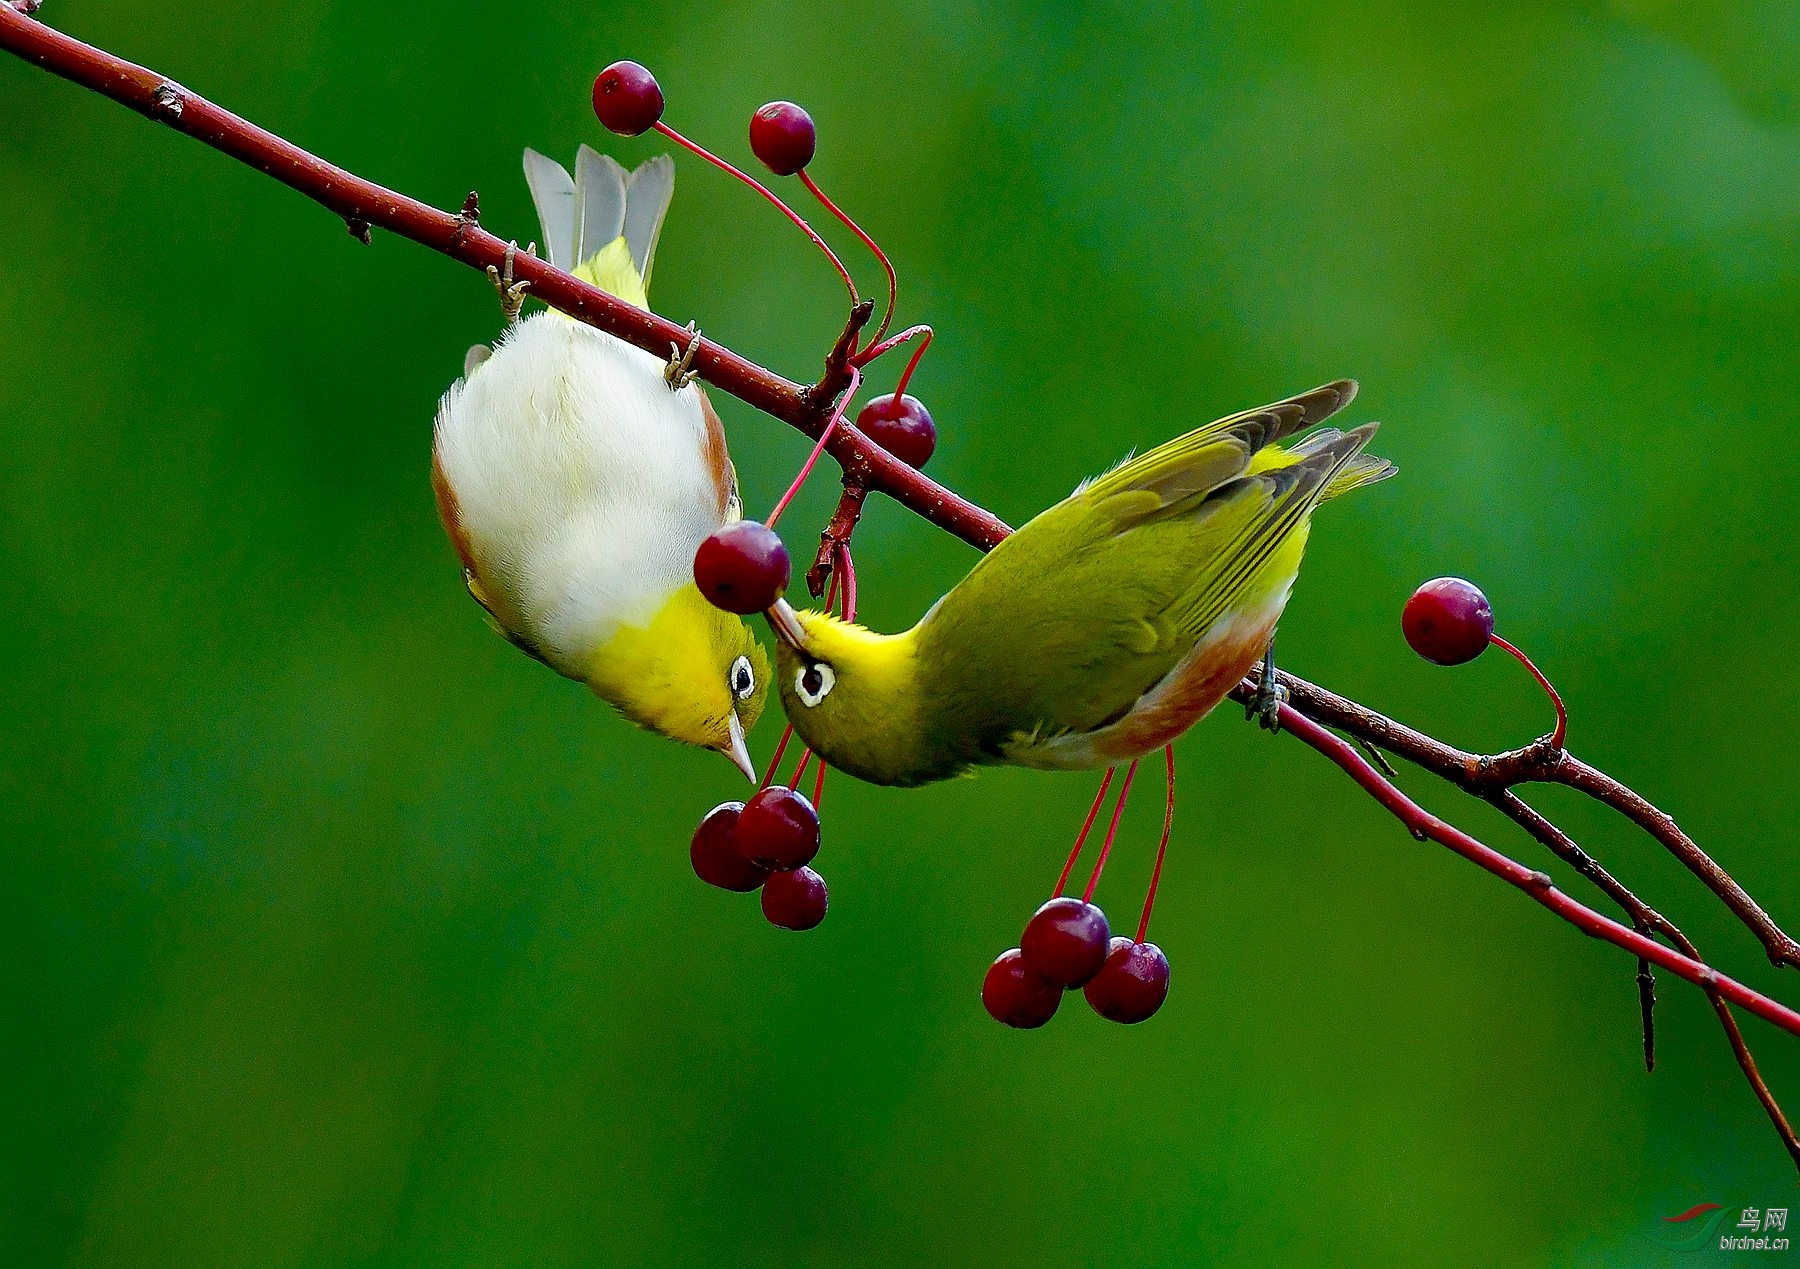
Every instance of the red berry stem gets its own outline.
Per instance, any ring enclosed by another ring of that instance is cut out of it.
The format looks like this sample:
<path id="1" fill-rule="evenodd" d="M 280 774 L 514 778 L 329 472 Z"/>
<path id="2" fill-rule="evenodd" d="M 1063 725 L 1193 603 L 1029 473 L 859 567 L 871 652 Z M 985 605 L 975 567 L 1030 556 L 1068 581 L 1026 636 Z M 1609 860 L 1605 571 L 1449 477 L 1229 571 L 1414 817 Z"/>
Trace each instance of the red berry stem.
<path id="1" fill-rule="evenodd" d="M 1109 787 L 1117 768 L 1107 768 L 1090 810 L 1079 832 L 1053 892 L 1053 898 L 1061 896 L 1074 867 L 1079 858 L 1090 831 L 1104 802 Z"/>
<path id="2" fill-rule="evenodd" d="M 834 570 L 834 586 L 837 577 L 842 577 L 844 584 L 844 600 L 842 608 L 842 620 L 853 623 L 857 609 L 857 585 L 854 565 L 850 547 L 847 542 L 840 542 L 835 545 L 834 556 L 837 566 Z M 828 598 L 827 609 L 831 605 Z"/>
<path id="3" fill-rule="evenodd" d="M 789 788 L 796 788 L 804 774 L 813 756 L 813 752 L 810 747 L 805 749 L 791 779 L 787 782 Z"/>
<path id="4" fill-rule="evenodd" d="M 1107 834 L 1082 898 L 1082 903 L 1089 903 L 1095 890 L 1113 845 L 1139 761 L 1134 759 L 1127 769 L 1115 806 Z"/>
<path id="5" fill-rule="evenodd" d="M 878 343 L 873 342 L 854 358 L 854 365 L 866 366 L 893 349 L 916 339 L 920 341 L 920 345 L 911 358 L 896 387 L 894 397 L 896 402 L 904 392 L 915 369 L 934 336 L 934 329 L 926 324 L 920 324 L 908 328 Z"/>
<path id="6" fill-rule="evenodd" d="M 1166 763 L 1166 794 L 1165 817 L 1161 838 L 1140 921 L 1135 937 L 1134 942 L 1140 944 L 1145 942 L 1151 915 L 1170 838 L 1175 807 L 1175 758 L 1172 744 L 1165 747 Z"/>
<path id="7" fill-rule="evenodd" d="M 820 189 L 803 167 L 796 175 L 819 202 L 863 243 L 876 257 L 886 272 L 889 288 L 888 304 L 880 323 L 870 340 L 871 344 L 879 342 L 888 329 L 897 304 L 897 274 L 889 258 L 877 242 Z"/>
<path id="8" fill-rule="evenodd" d="M 903 396 L 908 385 L 923 356 L 929 347 L 934 336 L 932 328 L 928 326 L 918 326 L 910 329 L 920 332 L 919 345 L 910 358 L 906 367 L 896 385 L 894 396 L 896 402 Z"/>
<path id="9" fill-rule="evenodd" d="M 811 226 L 779 197 L 753 177 L 694 142 L 659 120 L 651 127 L 671 140 L 753 188 L 791 220 L 833 264 L 847 288 L 853 308 L 861 301 L 852 277 L 838 256 Z"/>
<path id="10" fill-rule="evenodd" d="M 1567 712 L 1560 694 L 1547 677 L 1524 652 L 1497 634 L 1493 634 L 1488 637 L 1492 644 L 1500 647 L 1518 660 L 1534 677 L 1549 697 L 1556 711 L 1557 721 L 1550 739 L 1552 748 L 1560 751 L 1564 747 L 1567 725 Z"/>
<path id="11" fill-rule="evenodd" d="M 842 573 L 841 569 L 834 568 L 827 589 L 824 600 L 825 610 L 828 614 L 834 605 L 839 589 Z"/>
<path id="12" fill-rule="evenodd" d="M 792 483 L 771 512 L 765 524 L 772 529 L 791 501 L 803 486 L 834 433 L 861 381 L 861 371 L 853 365 L 849 371 L 849 384 L 834 406 L 833 410 L 814 447 Z"/>
<path id="13" fill-rule="evenodd" d="M 784 730 L 761 782 L 758 788 L 763 789 L 770 787 L 774 776 L 781 762 L 794 730 L 790 722 Z"/>
<path id="14" fill-rule="evenodd" d="M 821 757 L 816 774 L 812 798 L 813 807 L 816 812 L 821 802 L 826 773 L 829 767 Z"/>

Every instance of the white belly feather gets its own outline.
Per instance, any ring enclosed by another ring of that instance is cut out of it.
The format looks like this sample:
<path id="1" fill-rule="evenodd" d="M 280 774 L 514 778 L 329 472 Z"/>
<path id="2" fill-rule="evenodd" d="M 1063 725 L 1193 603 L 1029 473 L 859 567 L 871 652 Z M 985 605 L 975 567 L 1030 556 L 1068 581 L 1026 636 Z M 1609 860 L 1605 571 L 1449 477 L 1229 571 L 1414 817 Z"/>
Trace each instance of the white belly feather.
<path id="1" fill-rule="evenodd" d="M 693 551 L 720 524 L 718 488 L 707 457 L 707 429 L 697 385 L 672 392 L 656 357 L 557 314 L 539 313 L 515 327 L 490 357 L 445 394 L 436 419 L 436 457 L 443 477 L 454 494 L 460 527 L 482 583 L 524 636 L 565 673 L 582 674 L 589 656 L 621 625 L 646 623 L 673 591 L 691 579 Z"/>

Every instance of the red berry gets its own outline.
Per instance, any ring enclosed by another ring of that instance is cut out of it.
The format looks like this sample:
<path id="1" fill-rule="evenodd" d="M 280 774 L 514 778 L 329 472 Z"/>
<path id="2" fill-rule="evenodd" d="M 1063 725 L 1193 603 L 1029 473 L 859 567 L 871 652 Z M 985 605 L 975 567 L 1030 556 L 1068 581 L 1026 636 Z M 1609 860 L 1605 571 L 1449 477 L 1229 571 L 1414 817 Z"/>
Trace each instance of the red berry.
<path id="1" fill-rule="evenodd" d="M 593 88 L 593 107 L 601 123 L 612 132 L 624 136 L 636 136 L 646 131 L 658 122 L 664 110 L 664 99 L 659 85 L 649 70 L 634 61 L 622 60 L 607 66 L 595 80 Z"/>
<path id="2" fill-rule="evenodd" d="M 1112 1021 L 1129 1024 L 1143 1021 L 1157 1012 L 1166 998 L 1169 982 L 1169 966 L 1165 954 L 1155 944 L 1137 943 L 1123 936 L 1112 938 L 1103 968 L 1084 988 L 1087 1001 L 1099 1015 Z"/>
<path id="3" fill-rule="evenodd" d="M 755 112 L 750 122 L 749 135 L 752 152 L 775 174 L 781 176 L 791 175 L 805 168 L 814 156 L 816 145 L 816 131 L 810 115 L 801 107 L 791 102 L 777 101 L 764 105 Z"/>
<path id="4" fill-rule="evenodd" d="M 745 615 L 768 609 L 783 594 L 792 572 L 789 554 L 777 533 L 755 520 L 739 520 L 722 526 L 700 544 L 694 558 L 694 574 L 697 587 L 710 602 L 725 611 Z"/>
<path id="5" fill-rule="evenodd" d="M 771 874 L 763 887 L 761 902 L 764 915 L 769 922 L 781 928 L 796 930 L 812 929 L 822 922 L 828 910 L 828 894 L 826 884 L 821 875 L 807 866 Z"/>
<path id="6" fill-rule="evenodd" d="M 934 452 L 938 435 L 931 415 L 918 399 L 909 394 L 888 394 L 877 398 L 862 408 L 856 419 L 857 429 L 902 461 L 915 468 L 922 468 Z"/>
<path id="7" fill-rule="evenodd" d="M 1063 988 L 1027 966 L 1021 950 L 1012 948 L 996 959 L 987 972 L 982 985 L 982 1003 L 995 1020 L 1012 1027 L 1026 1029 L 1042 1026 L 1054 1015 L 1060 1003 Z"/>
<path id="8" fill-rule="evenodd" d="M 1494 628 L 1493 614 L 1487 598 L 1474 584 L 1459 578 L 1441 577 L 1422 584 L 1407 601 L 1402 614 L 1402 629 L 1407 642 L 1421 657 L 1442 665 L 1459 665 L 1475 658 L 1488 647 Z"/>
<path id="9" fill-rule="evenodd" d="M 1021 939 L 1021 949 L 1026 962 L 1035 971 L 1046 978 L 1069 987 L 1081 987 L 1100 971 L 1107 957 L 1110 932 L 1104 913 L 1096 906 L 1068 895 L 1050 900 L 1040 907 L 1027 924 Z"/>
<path id="10" fill-rule="evenodd" d="M 791 871 L 808 863 L 818 854 L 821 838 L 820 821 L 811 803 L 804 795 L 788 787 L 774 786 L 760 791 L 750 799 L 737 821 L 734 835 L 739 850 L 747 860 L 767 868 Z"/>
<path id="11" fill-rule="evenodd" d="M 736 841 L 735 828 L 744 807 L 742 802 L 730 801 L 713 808 L 697 827 L 691 843 L 690 858 L 695 874 L 710 885 L 737 892 L 748 892 L 761 886 L 769 875 L 768 869 L 745 858 Z"/>

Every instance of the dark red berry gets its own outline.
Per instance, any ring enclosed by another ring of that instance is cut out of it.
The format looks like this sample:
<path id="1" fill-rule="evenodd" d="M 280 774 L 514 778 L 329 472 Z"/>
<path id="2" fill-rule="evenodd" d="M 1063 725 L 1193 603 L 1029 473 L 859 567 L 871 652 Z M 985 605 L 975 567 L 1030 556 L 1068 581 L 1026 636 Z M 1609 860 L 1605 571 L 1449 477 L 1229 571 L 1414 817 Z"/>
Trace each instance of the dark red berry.
<path id="1" fill-rule="evenodd" d="M 1112 1021 L 1129 1024 L 1143 1021 L 1158 1011 L 1167 996 L 1169 981 L 1169 966 L 1165 954 L 1155 944 L 1137 943 L 1123 936 L 1113 938 L 1102 970 L 1085 986 L 1084 993 L 1089 1003 L 1098 1014 Z"/>
<path id="2" fill-rule="evenodd" d="M 1027 965 L 1020 949 L 1010 949 L 996 959 L 987 972 L 982 985 L 982 1003 L 995 1020 L 1012 1027 L 1026 1029 L 1042 1026 L 1053 1016 L 1059 1006 L 1063 990 L 1061 986 L 1038 973 Z"/>
<path id="3" fill-rule="evenodd" d="M 827 886 L 821 875 L 807 866 L 796 869 L 772 873 L 763 887 L 761 902 L 765 918 L 778 927 L 793 930 L 810 930 L 822 922 L 828 910 Z"/>
<path id="4" fill-rule="evenodd" d="M 1403 609 L 1402 626 L 1406 641 L 1421 657 L 1442 665 L 1462 664 L 1480 655 L 1488 646 L 1494 630 L 1494 617 L 1487 598 L 1474 584 L 1460 578 L 1442 577 L 1424 583 L 1413 593 Z"/>
<path id="5" fill-rule="evenodd" d="M 606 67 L 595 80 L 593 88 L 593 107 L 601 123 L 612 132 L 627 137 L 640 135 L 658 122 L 664 110 L 663 94 L 655 78 L 647 68 L 633 61 L 621 60 Z"/>
<path id="6" fill-rule="evenodd" d="M 820 821 L 811 803 L 804 795 L 788 787 L 774 786 L 759 792 L 751 798 L 738 818 L 734 834 L 738 849 L 747 860 L 767 868 L 790 871 L 809 863 L 818 853 L 821 838 Z"/>
<path id="7" fill-rule="evenodd" d="M 922 468 L 934 453 L 937 434 L 931 415 L 918 399 L 909 394 L 884 394 L 863 407 L 856 419 L 857 428 L 897 458 L 915 468 Z"/>
<path id="8" fill-rule="evenodd" d="M 801 107 L 791 102 L 778 101 L 765 104 L 755 112 L 750 122 L 749 137 L 752 151 L 775 175 L 790 176 L 805 168 L 814 156 L 816 145 L 816 131 L 810 115 Z"/>
<path id="9" fill-rule="evenodd" d="M 742 802 L 730 801 L 713 808 L 697 827 L 691 843 L 690 858 L 695 874 L 710 885 L 737 892 L 748 892 L 762 885 L 770 870 L 745 858 L 736 841 L 735 828 L 744 806 Z"/>
<path id="10" fill-rule="evenodd" d="M 1040 907 L 1027 924 L 1021 939 L 1021 949 L 1027 964 L 1044 977 L 1069 987 L 1080 987 L 1096 975 L 1106 961 L 1110 933 L 1104 913 L 1097 906 L 1069 896 L 1051 899 Z"/>
<path id="11" fill-rule="evenodd" d="M 784 593 L 791 574 L 790 556 L 778 535 L 758 521 L 740 520 L 722 526 L 700 544 L 694 558 L 694 578 L 702 594 L 717 607 L 743 616 L 768 609 Z"/>

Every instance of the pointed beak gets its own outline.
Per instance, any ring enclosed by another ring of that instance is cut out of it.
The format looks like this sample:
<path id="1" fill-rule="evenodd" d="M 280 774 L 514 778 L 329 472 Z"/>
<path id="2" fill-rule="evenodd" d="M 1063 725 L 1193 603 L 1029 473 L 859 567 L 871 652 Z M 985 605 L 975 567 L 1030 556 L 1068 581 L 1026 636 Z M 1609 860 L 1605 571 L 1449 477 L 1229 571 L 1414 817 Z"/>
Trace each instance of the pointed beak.
<path id="1" fill-rule="evenodd" d="M 728 746 L 720 751 L 726 754 L 752 783 L 756 783 L 760 778 L 748 751 L 743 724 L 734 710 L 729 717 L 730 740 Z"/>
<path id="2" fill-rule="evenodd" d="M 797 651 L 804 651 L 806 644 L 805 630 L 799 621 L 796 612 L 786 600 L 779 599 L 765 612 L 765 616 L 777 637 Z"/>

